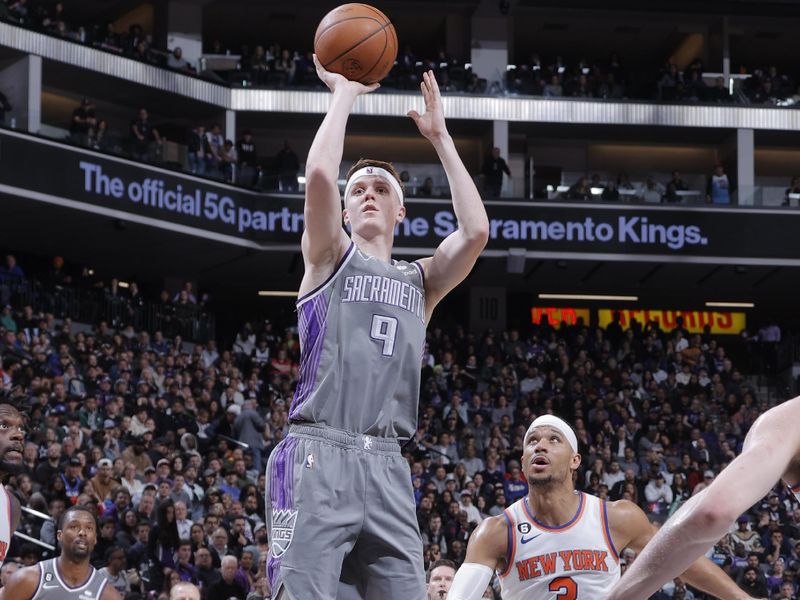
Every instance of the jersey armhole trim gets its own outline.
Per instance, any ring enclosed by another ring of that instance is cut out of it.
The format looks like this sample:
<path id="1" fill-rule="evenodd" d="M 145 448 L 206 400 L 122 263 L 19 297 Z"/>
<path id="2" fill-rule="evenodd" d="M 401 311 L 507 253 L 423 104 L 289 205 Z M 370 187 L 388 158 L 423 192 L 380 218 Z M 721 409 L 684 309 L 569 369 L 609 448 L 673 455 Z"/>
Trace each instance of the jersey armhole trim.
<path id="1" fill-rule="evenodd" d="M 346 251 L 338 263 L 333 271 L 325 281 L 308 293 L 297 299 L 296 306 L 299 306 L 317 295 L 330 285 L 344 266 L 354 254 L 355 246 L 354 242 L 351 241 Z"/>
<path id="2" fill-rule="evenodd" d="M 43 563 L 47 561 L 43 561 L 35 564 L 39 570 L 39 581 L 36 589 L 33 593 L 28 600 L 31 600 L 37 596 L 40 591 L 43 584 L 44 572 Z"/>
<path id="3" fill-rule="evenodd" d="M 616 563 L 619 563 L 619 554 L 614 545 L 610 530 L 608 519 L 606 501 L 604 500 L 600 502 L 600 507 L 603 523 L 603 535 L 607 545 Z"/>
<path id="4" fill-rule="evenodd" d="M 507 508 L 503 513 L 508 525 L 508 530 L 507 534 L 508 538 L 508 546 L 506 554 L 506 559 L 507 565 L 503 572 L 498 573 L 499 577 L 506 577 L 510 572 L 513 566 L 516 547 L 516 539 L 515 524 L 513 519 L 510 515 Z"/>
<path id="5" fill-rule="evenodd" d="M 411 264 L 415 265 L 418 270 L 420 275 L 423 288 L 425 287 L 425 273 L 424 269 L 420 263 L 418 262 L 420 261 L 415 261 Z"/>

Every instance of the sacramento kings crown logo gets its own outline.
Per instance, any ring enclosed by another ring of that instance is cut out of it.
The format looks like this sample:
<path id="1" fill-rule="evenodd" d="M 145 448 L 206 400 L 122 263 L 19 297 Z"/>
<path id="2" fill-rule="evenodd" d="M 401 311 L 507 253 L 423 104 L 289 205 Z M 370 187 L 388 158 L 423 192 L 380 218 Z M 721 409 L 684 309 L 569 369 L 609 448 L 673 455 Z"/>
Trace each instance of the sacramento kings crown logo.
<path id="1" fill-rule="evenodd" d="M 290 510 L 286 509 L 273 512 L 272 519 L 272 541 L 271 550 L 274 557 L 279 558 L 286 552 L 290 545 L 292 540 L 297 516 L 297 510 Z"/>

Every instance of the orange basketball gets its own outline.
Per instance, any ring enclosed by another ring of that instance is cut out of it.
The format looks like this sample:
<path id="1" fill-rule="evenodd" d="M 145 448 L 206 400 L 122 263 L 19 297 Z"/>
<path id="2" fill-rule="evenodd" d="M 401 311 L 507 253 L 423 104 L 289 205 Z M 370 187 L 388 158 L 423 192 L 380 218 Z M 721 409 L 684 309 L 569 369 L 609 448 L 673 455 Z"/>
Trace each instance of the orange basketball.
<path id="1" fill-rule="evenodd" d="M 377 82 L 385 78 L 395 63 L 398 49 L 398 43 L 395 28 L 386 16 L 379 10 L 366 4 L 350 3 L 339 6 L 327 14 L 320 23 L 316 31 L 314 41 L 314 49 L 320 63 L 329 71 L 339 73 L 352 80 L 367 84 Z"/>

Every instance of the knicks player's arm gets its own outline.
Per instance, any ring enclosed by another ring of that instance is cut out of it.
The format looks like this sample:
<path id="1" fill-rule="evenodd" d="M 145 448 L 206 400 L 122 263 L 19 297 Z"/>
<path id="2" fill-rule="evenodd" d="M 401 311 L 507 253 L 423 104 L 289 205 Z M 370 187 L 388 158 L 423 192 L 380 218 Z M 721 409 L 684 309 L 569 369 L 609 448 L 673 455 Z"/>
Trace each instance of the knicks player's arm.
<path id="1" fill-rule="evenodd" d="M 38 587 L 40 575 L 40 571 L 38 566 L 35 565 L 17 570 L 11 576 L 4 587 L 0 588 L 0 600 L 27 600 L 33 597 Z"/>
<path id="2" fill-rule="evenodd" d="M 472 534 L 469 539 L 465 561 L 457 572 L 447 596 L 448 600 L 480 600 L 491 580 L 494 571 L 502 571 L 506 569 L 506 559 L 508 548 L 508 522 L 503 514 L 484 520 Z"/>
<path id="3" fill-rule="evenodd" d="M 800 485 L 800 429 L 796 425 L 800 418 L 800 397 L 786 402 L 764 413 L 752 426 L 745 441 L 743 453 L 738 457 L 703 491 L 686 502 L 661 528 L 651 543 L 626 574 L 610 597 L 616 600 L 631 600 L 646 596 L 687 567 L 696 557 L 700 556 L 725 535 L 736 518 L 767 494 L 781 477 L 790 486 Z M 680 552 L 669 552 L 675 548 L 681 548 Z"/>
<path id="4" fill-rule="evenodd" d="M 342 227 L 342 205 L 337 183 L 342 156 L 346 125 L 351 111 L 358 96 L 376 89 L 379 85 L 366 86 L 357 82 L 349 81 L 342 75 L 326 71 L 314 56 L 318 76 L 333 93 L 328 111 L 316 134 L 306 160 L 306 186 L 304 211 L 305 229 L 302 238 L 302 251 L 307 270 L 301 287 L 301 294 L 309 291 L 327 279 L 349 244 L 349 240 Z"/>
<path id="5" fill-rule="evenodd" d="M 656 533 L 656 528 L 650 523 L 645 514 L 638 506 L 626 499 L 606 504 L 610 531 L 616 548 L 621 549 L 628 547 L 639 553 L 645 550 Z M 743 600 L 751 597 L 741 590 L 729 576 L 704 555 L 689 564 L 687 568 L 675 573 L 670 579 L 679 576 L 688 584 L 716 598 L 723 600 Z M 646 593 L 640 590 L 635 593 L 625 593 L 625 598 L 640 600 L 651 595 L 662 586 L 665 581 L 660 584 L 647 582 L 647 588 L 654 588 Z M 608 598 L 618 598 L 617 589 L 628 581 L 631 571 L 635 569 L 640 558 L 638 556 L 633 565 L 623 576 Z M 657 553 L 663 561 L 672 553 L 683 553 L 682 546 L 674 546 L 660 549 Z"/>
<path id="6" fill-rule="evenodd" d="M 432 257 L 419 260 L 425 274 L 426 305 L 429 318 L 437 303 L 469 274 L 489 238 L 489 222 L 482 200 L 471 176 L 460 158 L 452 138 L 447 131 L 440 92 L 435 78 L 431 71 L 424 73 L 421 88 L 425 104 L 425 113 L 421 115 L 412 109 L 408 114 L 415 122 L 421 134 L 431 142 L 441 162 L 447 176 L 451 192 L 454 212 L 458 222 L 458 229 L 443 240 Z"/>

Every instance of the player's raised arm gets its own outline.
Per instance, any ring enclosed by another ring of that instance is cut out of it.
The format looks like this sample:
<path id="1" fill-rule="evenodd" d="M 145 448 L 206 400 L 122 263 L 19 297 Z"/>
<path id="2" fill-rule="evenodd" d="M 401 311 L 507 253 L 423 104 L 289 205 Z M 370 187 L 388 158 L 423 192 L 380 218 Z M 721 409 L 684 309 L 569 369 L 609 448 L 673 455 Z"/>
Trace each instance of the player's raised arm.
<path id="1" fill-rule="evenodd" d="M 704 553 L 726 533 L 736 518 L 767 494 L 780 478 L 800 477 L 800 473 L 791 473 L 790 468 L 800 453 L 800 429 L 796 426 L 800 418 L 800 398 L 795 398 L 767 412 L 759 418 L 748 433 L 743 451 L 715 480 L 710 486 L 684 504 L 662 527 L 608 597 L 614 600 L 637 600 L 646 597 L 689 567 L 695 559 Z M 792 486 L 800 481 L 787 480 Z"/>
<path id="2" fill-rule="evenodd" d="M 677 571 L 660 583 L 645 582 L 648 592 L 640 587 L 624 597 L 639 600 L 649 597 L 669 579 L 679 576 L 690 585 L 716 598 L 723 600 L 741 600 L 750 599 L 749 595 L 742 591 L 728 575 L 706 557 L 697 555 L 686 563 L 686 567 Z M 608 519 L 616 547 L 623 548 L 628 547 L 643 555 L 652 550 L 651 545 L 654 541 L 655 527 L 650 523 L 642 510 L 631 502 L 622 500 L 608 504 Z M 683 554 L 682 546 L 672 546 L 668 548 L 661 548 L 657 552 L 661 560 L 666 560 L 670 554 Z M 639 555 L 631 568 L 622 577 L 617 587 L 627 580 L 641 558 Z"/>
<path id="3" fill-rule="evenodd" d="M 449 182 L 454 210 L 458 223 L 458 229 L 446 238 L 437 249 L 434 256 L 419 261 L 425 270 L 428 318 L 437 303 L 468 275 L 489 239 L 489 222 L 481 197 L 470 175 L 459 156 L 452 138 L 447 131 L 440 92 L 433 71 L 424 72 L 421 88 L 425 104 L 425 112 L 421 115 L 412 109 L 408 114 L 415 122 L 421 134 L 431 142 L 443 166 Z"/>
<path id="4" fill-rule="evenodd" d="M 503 514 L 484 520 L 469 538 L 465 561 L 457 572 L 447 596 L 448 600 L 479 600 L 491 581 L 494 572 L 498 567 L 503 566 L 508 546 L 508 524 Z"/>
<path id="5" fill-rule="evenodd" d="M 324 269 L 327 265 L 332 269 L 349 242 L 342 228 L 341 201 L 337 185 L 339 169 L 342 158 L 345 130 L 349 115 L 358 96 L 376 89 L 378 84 L 366 85 L 348 80 L 342 75 L 325 70 L 315 56 L 314 60 L 319 78 L 326 84 L 333 94 L 329 109 L 314 139 L 306 160 L 305 227 L 302 241 L 303 255 L 306 263 Z"/>

